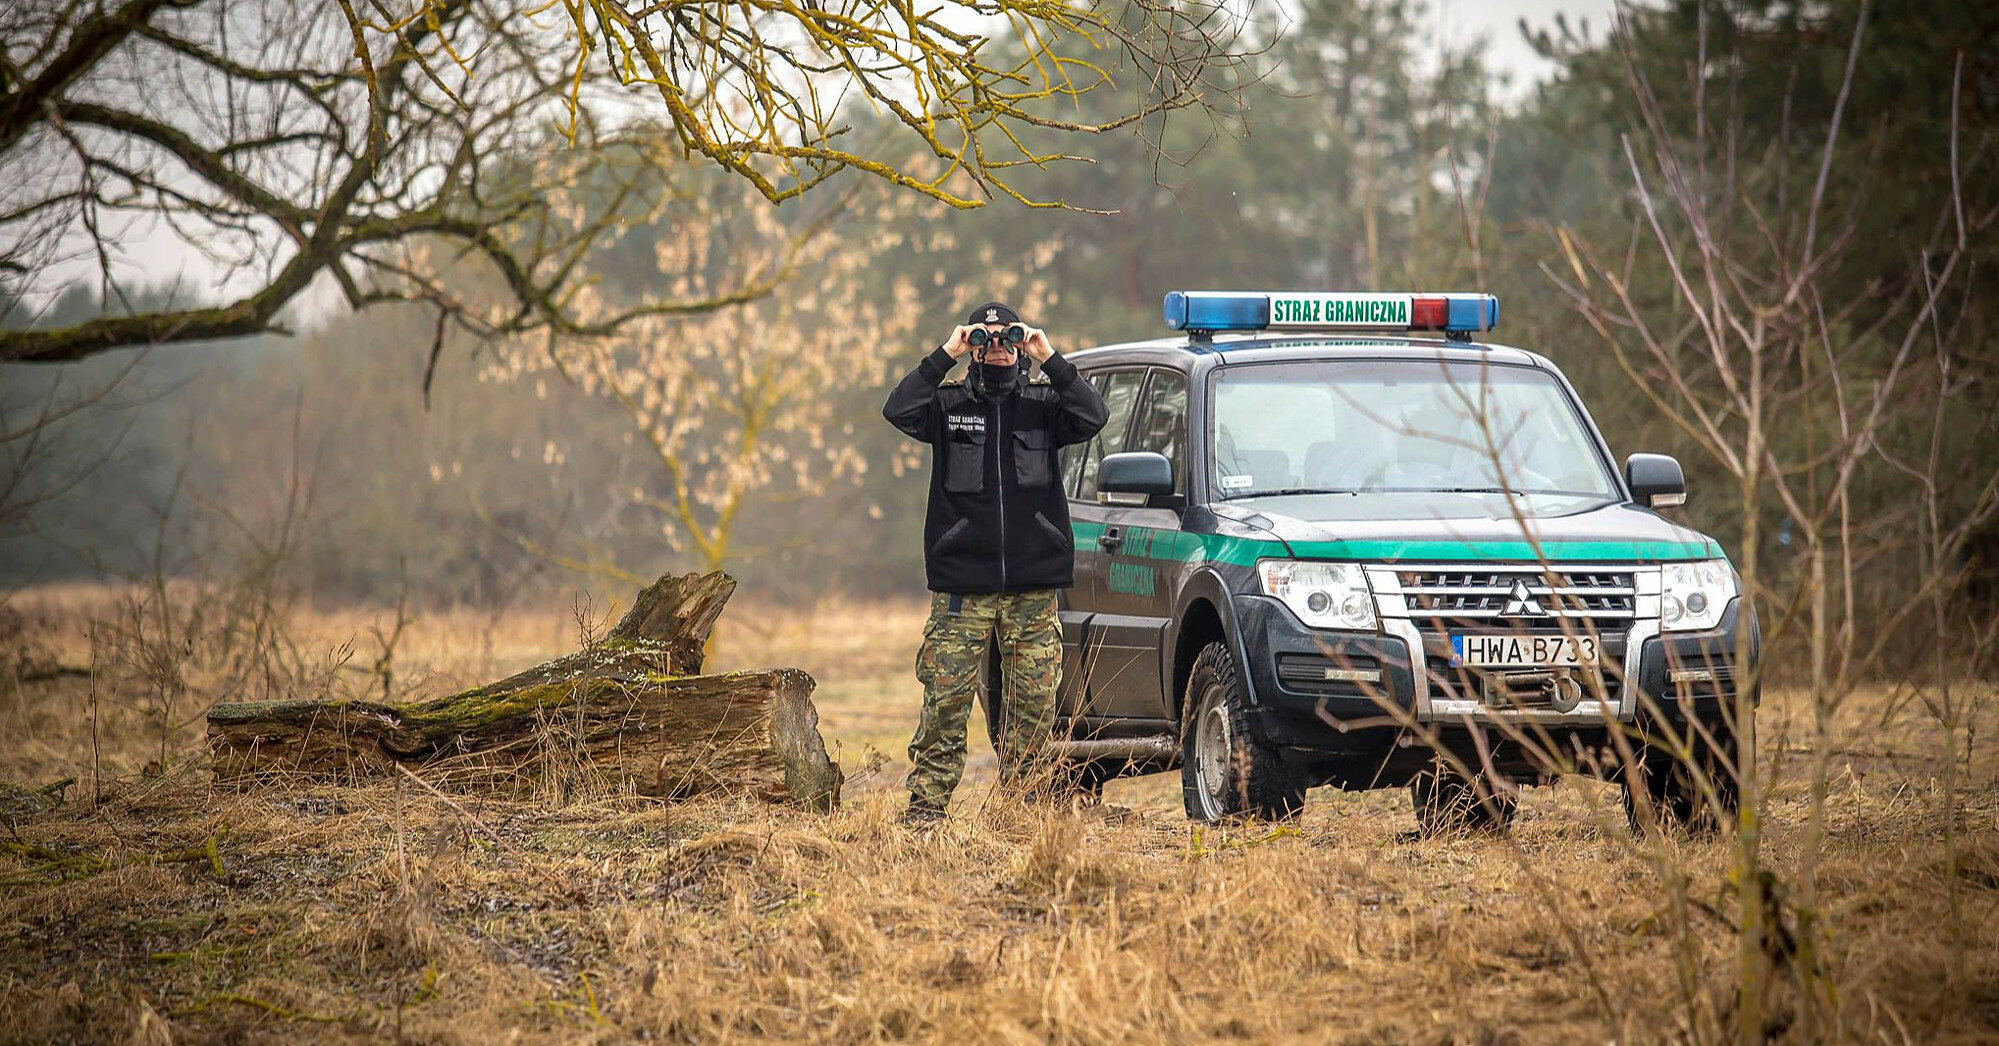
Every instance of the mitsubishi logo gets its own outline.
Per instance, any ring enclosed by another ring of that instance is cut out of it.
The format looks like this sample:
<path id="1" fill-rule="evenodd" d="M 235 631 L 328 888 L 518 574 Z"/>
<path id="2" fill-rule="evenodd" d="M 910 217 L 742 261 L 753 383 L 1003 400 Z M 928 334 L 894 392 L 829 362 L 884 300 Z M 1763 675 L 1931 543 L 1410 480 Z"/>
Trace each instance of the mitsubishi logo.
<path id="1" fill-rule="evenodd" d="M 1512 586 L 1501 614 L 1508 616 L 1522 615 L 1543 616 L 1547 613 L 1538 601 L 1530 593 L 1524 580 L 1516 580 Z"/>

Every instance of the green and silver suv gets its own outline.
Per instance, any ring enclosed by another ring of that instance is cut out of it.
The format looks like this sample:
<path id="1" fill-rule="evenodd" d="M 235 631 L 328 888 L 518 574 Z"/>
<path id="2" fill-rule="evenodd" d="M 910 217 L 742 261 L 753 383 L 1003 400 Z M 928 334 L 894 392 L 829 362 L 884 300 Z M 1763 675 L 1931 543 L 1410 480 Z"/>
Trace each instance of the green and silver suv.
<path id="1" fill-rule="evenodd" d="M 1514 810 L 1514 785 L 1544 782 L 1559 772 L 1598 772 L 1681 820 L 1732 806 L 1735 682 L 1757 658 L 1757 626 L 1719 545 L 1656 511 L 1684 501 L 1683 472 L 1671 457 L 1634 453 L 1621 468 L 1562 372 L 1541 355 L 1471 340 L 1495 325 L 1498 301 L 1488 295 L 1172 292 L 1164 302 L 1171 338 L 1091 348 L 1069 357 L 1104 396 L 1111 418 L 1098 437 L 1064 461 L 1078 570 L 1060 610 L 1065 649 L 1056 748 L 1087 787 L 1119 774 L 1181 769 L 1186 812 L 1198 820 L 1295 814 L 1307 788 L 1327 783 L 1350 789 L 1411 786 L 1421 824 L 1504 822 Z"/>

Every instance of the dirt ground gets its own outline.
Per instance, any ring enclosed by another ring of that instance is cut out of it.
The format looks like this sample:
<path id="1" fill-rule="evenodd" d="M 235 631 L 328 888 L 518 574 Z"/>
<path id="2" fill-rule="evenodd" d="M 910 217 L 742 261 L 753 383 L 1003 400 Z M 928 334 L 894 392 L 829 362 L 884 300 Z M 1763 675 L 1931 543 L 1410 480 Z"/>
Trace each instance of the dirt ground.
<path id="1" fill-rule="evenodd" d="M 1177 774 L 1112 783 L 1102 806 L 1023 806 L 991 792 L 992 754 L 976 721 L 971 775 L 948 822 L 926 835 L 894 824 L 920 692 L 910 673 L 923 609 L 919 603 L 731 609 L 712 667 L 797 665 L 817 677 L 823 732 L 850 777 L 846 802 L 829 816 L 717 798 L 670 805 L 614 795 L 437 796 L 408 783 L 223 792 L 208 787 L 199 757 L 200 714 L 211 700 L 266 695 L 212 688 L 256 676 L 211 650 L 170 673 L 97 636 L 98 673 L 63 671 L 93 663 L 86 618 L 107 606 L 103 592 L 61 589 L 16 599 L 38 648 L 0 678 L 0 778 L 10 783 L 0 855 L 0 1043 L 762 1041 L 1499 1043 L 1717 1041 L 1732 1022 L 1738 955 L 1732 837 L 1634 835 L 1609 787 L 1582 780 L 1531 790 L 1509 835 L 1418 839 L 1406 791 L 1316 792 L 1297 823 L 1202 830 L 1180 815 Z M 1783 1041 L 1999 1042 L 1999 768 L 1991 687 L 1954 695 L 1971 704 L 1972 753 L 1952 774 L 1956 830 L 1947 835 L 1941 732 L 1926 703 L 1893 686 L 1859 691 L 1838 710 L 1815 895 L 1806 879 L 1810 702 L 1803 693 L 1772 692 L 1761 715 L 1761 766 L 1774 775 L 1763 845 L 1775 888 L 1769 1033 Z M 419 616 L 398 643 L 391 692 L 420 693 L 480 681 L 574 647 L 574 614 Z M 357 652 L 327 685 L 365 688 L 382 613 L 317 614 L 291 622 L 296 664 L 257 683 L 299 686 L 343 643 Z M 32 791 L 68 777 L 59 806 Z"/>

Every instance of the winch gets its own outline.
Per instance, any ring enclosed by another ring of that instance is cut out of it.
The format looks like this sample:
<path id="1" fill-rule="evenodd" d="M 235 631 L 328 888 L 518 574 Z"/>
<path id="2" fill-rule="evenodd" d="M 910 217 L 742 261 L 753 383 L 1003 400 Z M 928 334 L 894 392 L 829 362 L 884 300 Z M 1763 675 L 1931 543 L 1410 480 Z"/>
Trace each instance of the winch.
<path id="1" fill-rule="evenodd" d="M 1479 673 L 1480 696 L 1486 706 L 1497 709 L 1546 708 L 1565 713 L 1572 711 L 1580 704 L 1586 693 L 1584 682 L 1570 669 L 1531 669 L 1527 670 L 1487 670 Z"/>

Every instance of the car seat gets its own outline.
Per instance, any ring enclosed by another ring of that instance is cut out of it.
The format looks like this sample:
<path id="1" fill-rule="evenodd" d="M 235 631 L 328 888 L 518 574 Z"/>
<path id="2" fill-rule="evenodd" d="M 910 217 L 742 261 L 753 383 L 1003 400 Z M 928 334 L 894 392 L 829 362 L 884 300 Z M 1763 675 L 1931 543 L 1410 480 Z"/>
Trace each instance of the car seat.
<path id="1" fill-rule="evenodd" d="M 1235 459 L 1246 468 L 1253 479 L 1253 489 L 1277 489 L 1297 485 L 1290 473 L 1288 455 L 1279 450 L 1238 450 Z"/>
<path id="2" fill-rule="evenodd" d="M 1484 438 L 1475 420 L 1457 405 L 1436 405 L 1406 412 L 1398 429 L 1405 437 L 1396 441 L 1396 460 L 1387 477 L 1390 485 L 1453 485 L 1474 483 L 1485 473 Z"/>
<path id="3" fill-rule="evenodd" d="M 1360 477 L 1354 474 L 1358 471 L 1359 459 L 1353 448 L 1344 448 L 1336 441 L 1316 441 L 1306 448 L 1302 476 L 1302 486 L 1329 489 L 1350 489 L 1358 485 Z"/>

